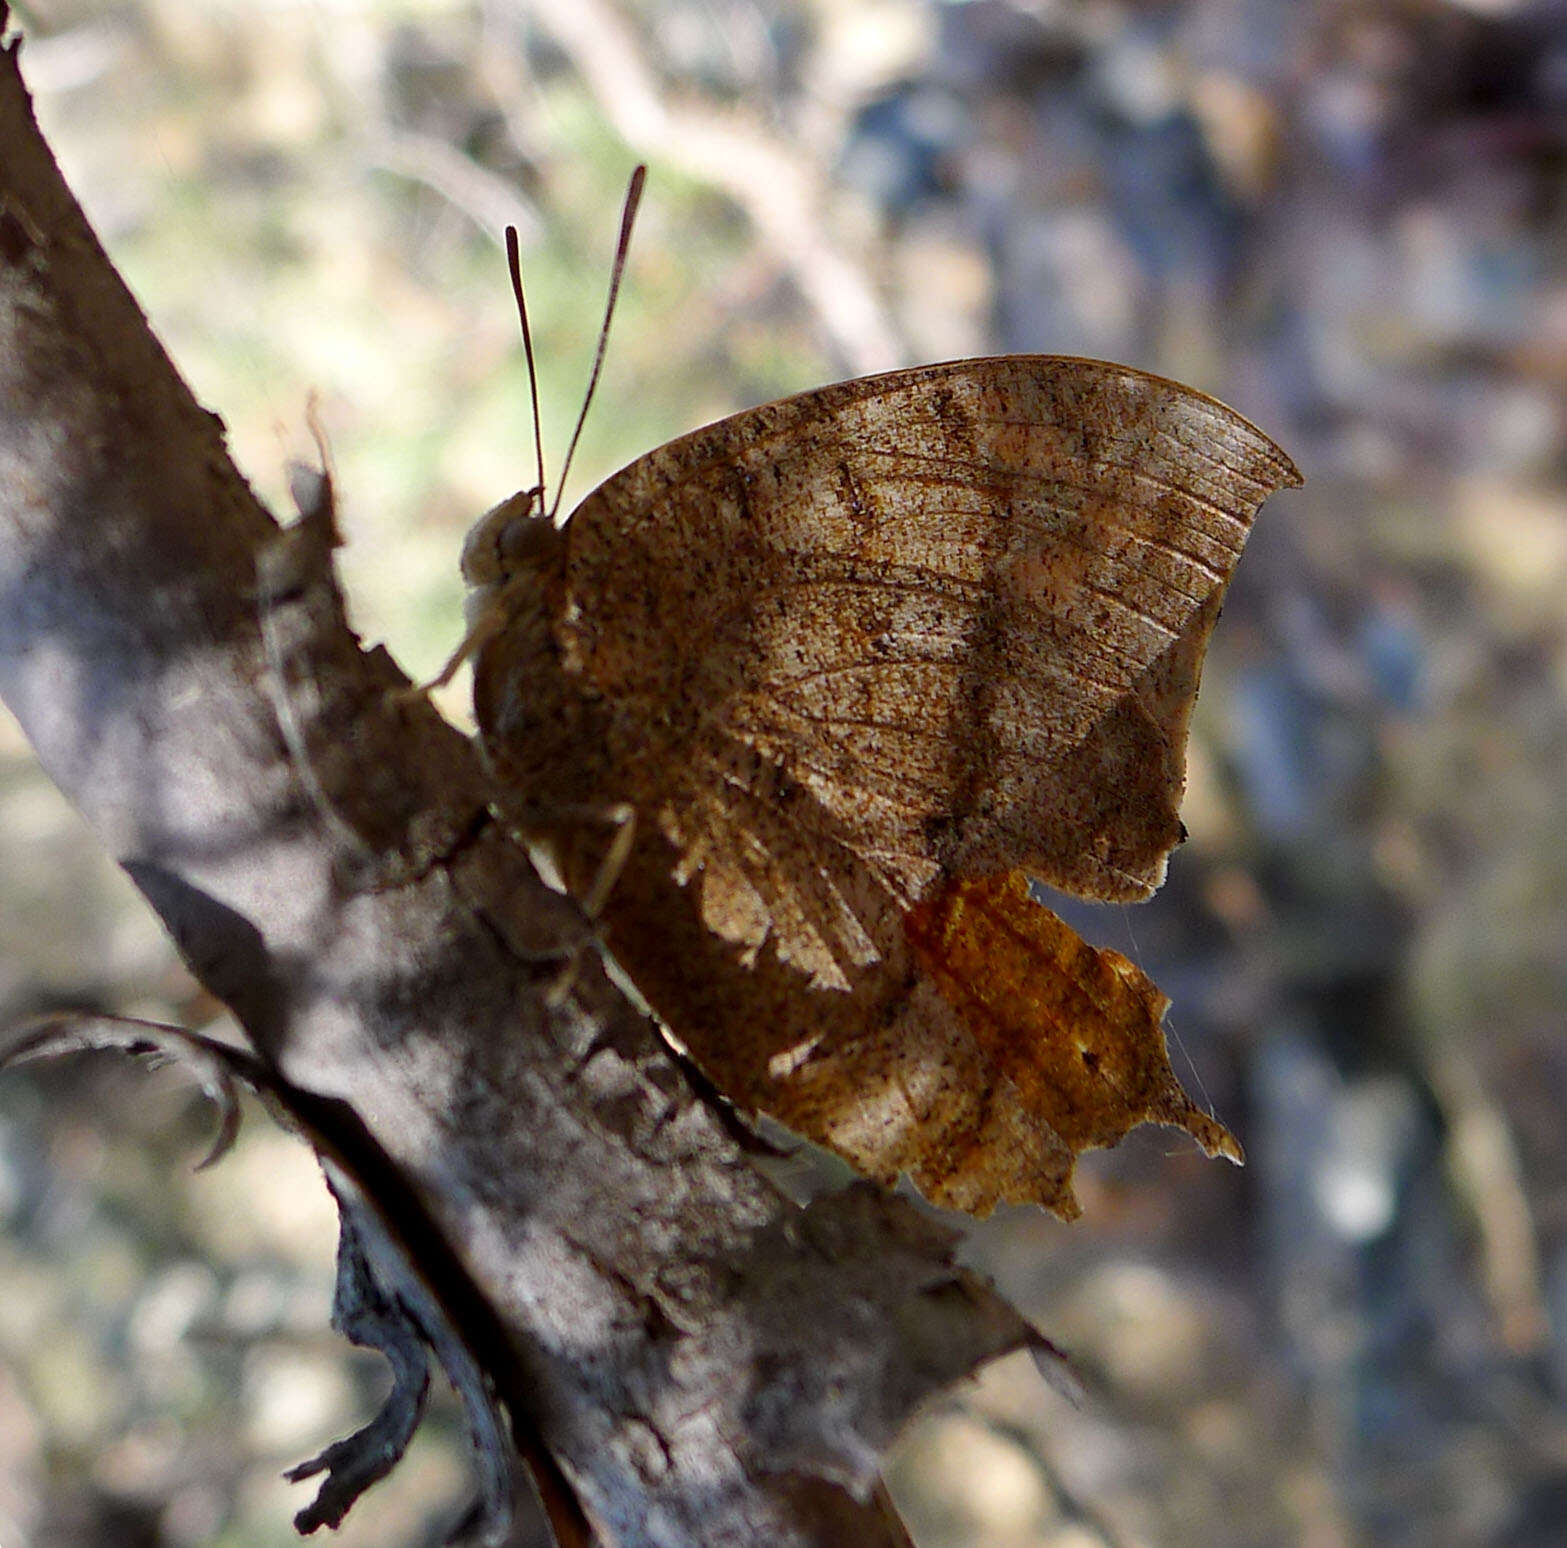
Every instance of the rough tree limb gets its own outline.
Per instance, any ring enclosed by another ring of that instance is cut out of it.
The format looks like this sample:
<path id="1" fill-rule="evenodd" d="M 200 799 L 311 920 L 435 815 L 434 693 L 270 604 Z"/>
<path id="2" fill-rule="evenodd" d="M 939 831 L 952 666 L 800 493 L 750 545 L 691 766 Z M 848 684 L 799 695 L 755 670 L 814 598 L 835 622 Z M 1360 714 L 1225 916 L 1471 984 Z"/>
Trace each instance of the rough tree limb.
<path id="1" fill-rule="evenodd" d="M 0 59 L 0 690 L 53 777 L 162 917 L 194 972 L 235 1010 L 283 1102 L 325 1155 L 338 1192 L 361 1199 L 344 1228 L 361 1299 L 348 1331 L 399 1350 L 392 1323 L 434 1350 L 476 1407 L 492 1495 L 512 1444 L 529 1456 L 561 1532 L 624 1545 L 895 1543 L 907 1540 L 879 1496 L 877 1454 L 919 1401 L 999 1352 L 1039 1342 L 1014 1312 L 951 1262 L 951 1239 L 894 1198 L 856 1188 L 799 1211 L 760 1177 L 647 1025 L 606 978 L 577 910 L 545 888 L 490 812 L 486 780 L 470 746 L 425 705 L 396 697 L 405 681 L 383 650 L 364 651 L 345 625 L 329 561 L 333 537 L 326 489 L 297 527 L 280 530 L 228 461 L 221 423 L 191 399 L 72 201 L 34 124 L 11 45 Z M 363 1454 L 335 1454 L 333 1513 L 375 1469 Z M 416 1401 L 419 1359 L 396 1358 L 400 1393 Z M 406 1415 L 392 1414 L 365 1443 L 394 1448 Z M 546 993 L 575 962 L 565 1000 Z"/>

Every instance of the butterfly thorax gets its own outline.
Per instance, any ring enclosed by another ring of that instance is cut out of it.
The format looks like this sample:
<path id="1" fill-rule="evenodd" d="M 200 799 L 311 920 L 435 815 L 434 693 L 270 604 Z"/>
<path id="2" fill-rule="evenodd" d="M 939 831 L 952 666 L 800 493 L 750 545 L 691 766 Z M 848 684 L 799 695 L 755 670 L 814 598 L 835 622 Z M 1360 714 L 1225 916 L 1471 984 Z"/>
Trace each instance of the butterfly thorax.
<path id="1" fill-rule="evenodd" d="M 617 798 L 602 790 L 603 705 L 563 669 L 555 625 L 565 603 L 566 534 L 537 512 L 537 491 L 525 491 L 498 505 L 475 525 L 464 547 L 463 572 L 472 589 L 468 602 L 471 626 L 481 641 L 474 659 L 474 706 L 484 748 L 508 794 L 509 813 L 530 827 L 548 828 L 555 813 Z"/>

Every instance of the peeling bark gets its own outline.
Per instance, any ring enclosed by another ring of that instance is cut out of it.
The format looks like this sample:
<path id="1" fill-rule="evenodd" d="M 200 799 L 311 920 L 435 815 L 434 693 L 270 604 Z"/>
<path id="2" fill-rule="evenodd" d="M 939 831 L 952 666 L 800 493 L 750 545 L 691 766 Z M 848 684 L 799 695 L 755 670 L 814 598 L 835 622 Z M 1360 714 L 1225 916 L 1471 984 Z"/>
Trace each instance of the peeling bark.
<path id="1" fill-rule="evenodd" d="M 240 1017 L 271 1089 L 326 1157 L 340 1200 L 350 1194 L 348 1276 L 361 1273 L 360 1312 L 338 1310 L 350 1334 L 406 1351 L 405 1332 L 432 1349 L 467 1395 L 481 1441 L 487 1522 L 498 1525 L 507 1445 L 528 1461 L 562 1540 L 627 1545 L 898 1543 L 908 1540 L 879 1493 L 877 1456 L 916 1404 L 999 1352 L 1043 1343 L 993 1292 L 952 1263 L 952 1237 L 897 1199 L 860 1187 L 797 1209 L 764 1180 L 655 1034 L 603 973 L 588 926 L 571 904 L 545 888 L 490 811 L 490 788 L 471 746 L 421 701 L 383 650 L 365 651 L 346 626 L 332 571 L 330 494 L 323 484 L 298 525 L 281 530 L 228 461 L 220 422 L 193 402 L 88 228 L 34 126 L 12 44 L 0 59 L 0 690 L 53 777 L 159 913 L 194 971 Z M 410 1422 L 406 1403 L 351 1451 L 329 1450 L 320 1520 L 334 1519 Z M 401 1353 L 397 1401 L 412 1400 L 420 1361 Z M 508 1437 L 489 1421 L 492 1400 L 507 1413 Z"/>

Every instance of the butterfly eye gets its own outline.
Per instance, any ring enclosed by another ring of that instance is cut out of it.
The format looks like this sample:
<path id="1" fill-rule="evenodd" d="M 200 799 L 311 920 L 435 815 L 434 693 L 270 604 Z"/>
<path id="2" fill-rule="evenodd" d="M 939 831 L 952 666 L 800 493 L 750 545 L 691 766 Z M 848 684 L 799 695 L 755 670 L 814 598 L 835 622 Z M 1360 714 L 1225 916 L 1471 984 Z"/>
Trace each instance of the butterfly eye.
<path id="1" fill-rule="evenodd" d="M 498 551 L 502 562 L 510 571 L 529 563 L 535 555 L 548 546 L 548 537 L 554 529 L 538 508 L 538 491 L 528 491 L 513 499 L 527 502 L 521 509 L 513 511 L 509 519 L 501 525 L 497 540 Z"/>

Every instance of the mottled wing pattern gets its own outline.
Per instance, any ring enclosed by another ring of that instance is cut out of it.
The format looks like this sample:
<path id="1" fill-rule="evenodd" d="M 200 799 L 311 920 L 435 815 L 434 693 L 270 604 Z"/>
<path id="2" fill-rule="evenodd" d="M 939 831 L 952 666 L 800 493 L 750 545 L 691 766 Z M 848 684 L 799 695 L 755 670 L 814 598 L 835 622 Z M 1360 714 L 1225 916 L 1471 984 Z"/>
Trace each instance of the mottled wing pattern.
<path id="1" fill-rule="evenodd" d="M 1022 869 L 1056 886 L 1095 899 L 1140 899 L 1157 886 L 1179 829 L 1186 726 L 1207 638 L 1256 508 L 1272 490 L 1300 479 L 1284 453 L 1239 415 L 1191 389 L 1123 367 L 1064 357 L 1004 357 L 925 367 L 831 386 L 725 419 L 639 459 L 587 497 L 567 528 L 566 604 L 557 625 L 563 664 L 587 690 L 624 709 L 610 762 L 627 775 L 629 796 L 676 846 L 685 876 L 701 871 L 707 925 L 754 951 L 771 932 L 781 957 L 829 985 L 876 954 L 865 930 L 864 874 L 906 903 L 922 897 L 937 878 Z"/>

